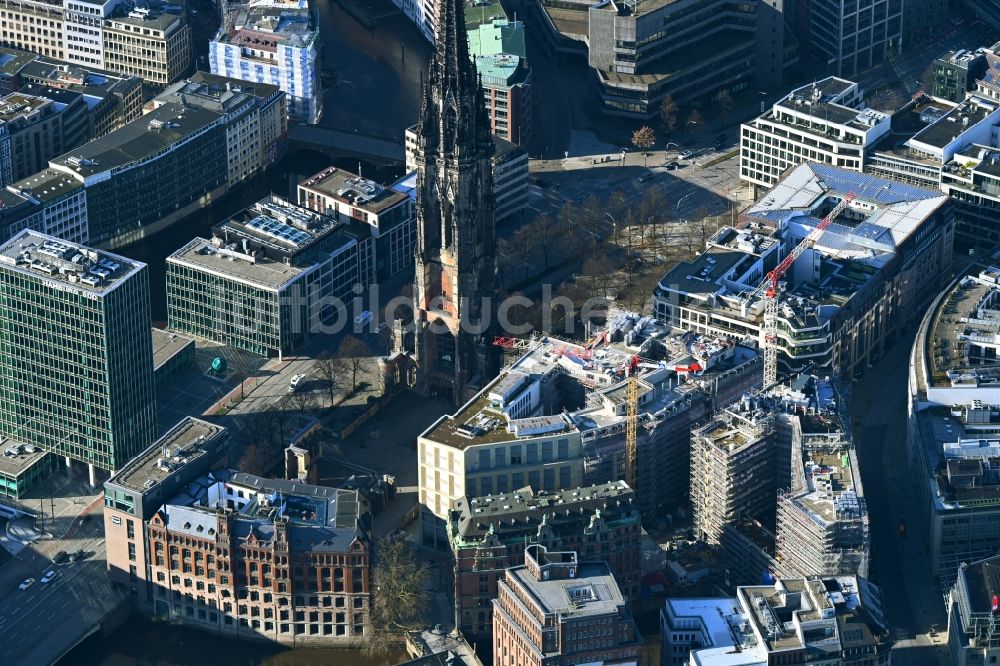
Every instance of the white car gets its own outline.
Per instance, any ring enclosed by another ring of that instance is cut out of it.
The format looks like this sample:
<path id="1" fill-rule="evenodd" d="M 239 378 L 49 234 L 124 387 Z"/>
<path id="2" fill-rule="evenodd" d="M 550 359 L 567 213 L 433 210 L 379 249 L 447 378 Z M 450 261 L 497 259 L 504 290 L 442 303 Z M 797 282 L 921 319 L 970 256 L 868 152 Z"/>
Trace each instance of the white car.
<path id="1" fill-rule="evenodd" d="M 39 581 L 44 584 L 50 582 L 54 578 L 55 578 L 57 574 L 54 570 L 50 570 L 45 573 Z"/>
<path id="2" fill-rule="evenodd" d="M 19 589 L 23 591 L 30 587 L 36 582 L 34 578 L 27 578 L 19 585 Z"/>
<path id="3" fill-rule="evenodd" d="M 305 374 L 296 374 L 290 380 L 288 392 L 291 393 L 295 392 L 304 382 L 308 376 Z"/>

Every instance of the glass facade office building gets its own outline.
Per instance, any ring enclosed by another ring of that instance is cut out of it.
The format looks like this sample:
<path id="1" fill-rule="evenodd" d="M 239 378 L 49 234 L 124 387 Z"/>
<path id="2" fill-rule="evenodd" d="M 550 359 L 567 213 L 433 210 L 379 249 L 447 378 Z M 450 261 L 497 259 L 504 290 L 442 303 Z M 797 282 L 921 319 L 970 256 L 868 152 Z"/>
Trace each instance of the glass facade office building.
<path id="1" fill-rule="evenodd" d="M 115 470 L 148 446 L 156 432 L 148 274 L 144 264 L 27 230 L 0 246 L 0 436 L 105 470 Z"/>

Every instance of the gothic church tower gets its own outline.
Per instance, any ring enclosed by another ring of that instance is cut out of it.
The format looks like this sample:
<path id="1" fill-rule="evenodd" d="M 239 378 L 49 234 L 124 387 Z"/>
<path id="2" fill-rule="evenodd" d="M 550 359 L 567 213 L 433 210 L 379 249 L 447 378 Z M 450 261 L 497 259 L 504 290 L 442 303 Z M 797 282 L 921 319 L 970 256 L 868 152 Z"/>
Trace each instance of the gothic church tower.
<path id="1" fill-rule="evenodd" d="M 414 295 L 415 303 L 414 347 L 419 390 L 461 404 L 496 374 L 492 341 L 497 306 L 495 264 L 496 238 L 491 160 L 494 150 L 482 87 L 469 53 L 462 0 L 439 0 L 439 19 L 435 53 L 430 64 L 417 130 L 417 230 Z"/>

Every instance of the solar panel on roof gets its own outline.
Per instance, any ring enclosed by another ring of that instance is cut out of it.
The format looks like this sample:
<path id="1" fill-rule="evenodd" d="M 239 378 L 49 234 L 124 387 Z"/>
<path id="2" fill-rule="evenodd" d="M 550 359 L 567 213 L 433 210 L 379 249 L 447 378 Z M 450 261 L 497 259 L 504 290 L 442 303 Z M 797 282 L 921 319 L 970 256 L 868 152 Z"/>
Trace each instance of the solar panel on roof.
<path id="1" fill-rule="evenodd" d="M 259 216 L 247 223 L 247 226 L 273 238 L 277 239 L 295 246 L 299 246 L 309 241 L 312 238 L 310 234 L 268 217 Z"/>

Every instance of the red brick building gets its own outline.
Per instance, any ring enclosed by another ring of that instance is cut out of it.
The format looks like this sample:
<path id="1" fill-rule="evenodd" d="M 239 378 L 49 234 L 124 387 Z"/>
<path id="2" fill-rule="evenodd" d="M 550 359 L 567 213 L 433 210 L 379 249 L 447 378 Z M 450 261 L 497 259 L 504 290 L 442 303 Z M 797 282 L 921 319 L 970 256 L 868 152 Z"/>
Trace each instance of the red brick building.
<path id="1" fill-rule="evenodd" d="M 575 552 L 552 551 L 534 543 L 525 549 L 524 564 L 507 570 L 498 587 L 498 597 L 493 603 L 493 662 L 495 666 L 556 666 L 586 663 L 593 666 L 608 664 L 637 664 L 641 653 L 642 638 L 627 608 L 625 600 L 606 563 L 579 562 Z"/>
<path id="2" fill-rule="evenodd" d="M 148 569 L 154 617 L 248 637 L 259 637 L 283 643 L 359 644 L 367 634 L 370 599 L 370 544 L 366 516 L 356 492 L 232 473 L 203 489 L 200 499 L 192 503 L 168 502 L 149 519 L 147 526 Z M 227 469 L 213 474 L 226 476 Z"/>
<path id="3" fill-rule="evenodd" d="M 455 566 L 455 596 L 458 606 L 459 625 L 465 635 L 483 640 L 492 626 L 492 600 L 497 597 L 498 584 L 507 569 L 524 564 L 525 544 L 538 543 L 551 550 L 573 550 L 588 560 L 606 562 L 620 585 L 626 602 L 638 599 L 641 567 L 640 522 L 633 491 L 622 480 L 595 486 L 578 488 L 552 493 L 534 493 L 528 488 L 507 494 L 461 499 L 455 502 L 449 519 L 448 534 Z"/>

